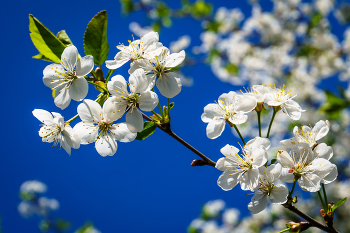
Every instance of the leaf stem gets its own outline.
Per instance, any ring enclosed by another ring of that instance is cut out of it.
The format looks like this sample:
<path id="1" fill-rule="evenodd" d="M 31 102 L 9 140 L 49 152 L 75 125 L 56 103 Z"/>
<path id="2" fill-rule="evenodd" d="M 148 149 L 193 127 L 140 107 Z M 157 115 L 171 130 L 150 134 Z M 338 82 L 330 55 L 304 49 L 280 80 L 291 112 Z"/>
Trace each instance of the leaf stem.
<path id="1" fill-rule="evenodd" d="M 294 180 L 293 184 L 292 189 L 289 194 L 288 199 L 291 198 L 292 198 L 292 197 L 295 187 L 297 181 L 298 180 L 294 178 Z"/>
<path id="2" fill-rule="evenodd" d="M 272 108 L 274 109 L 273 113 L 269 126 L 266 138 L 268 138 L 270 133 L 271 127 L 274 119 L 277 112 L 275 109 L 276 108 Z"/>
<path id="3" fill-rule="evenodd" d="M 108 90 L 107 90 L 103 87 L 100 85 L 96 83 L 91 81 L 87 81 L 88 83 L 96 86 L 103 90 L 105 93 L 108 93 Z"/>
<path id="4" fill-rule="evenodd" d="M 65 122 L 67 123 L 71 123 L 71 122 L 79 117 L 79 114 L 76 115 L 67 121 Z"/>
<path id="5" fill-rule="evenodd" d="M 244 145 L 246 144 L 246 143 L 239 130 L 235 124 L 233 124 L 233 126 L 238 134 Z"/>
<path id="6" fill-rule="evenodd" d="M 281 233 L 289 231 L 289 228 L 288 228 L 286 229 L 285 229 L 277 233 Z"/>
<path id="7" fill-rule="evenodd" d="M 170 124 L 168 127 L 164 127 L 161 125 L 157 124 L 157 127 L 167 134 L 172 137 L 183 145 L 187 148 L 193 152 L 205 161 L 207 166 L 208 165 L 214 167 L 216 166 L 216 163 L 207 157 L 189 144 L 181 138 L 174 133 L 170 128 Z M 142 114 L 143 118 L 147 120 L 148 121 L 153 121 L 152 119 L 143 113 Z"/>
<path id="8" fill-rule="evenodd" d="M 261 111 L 256 111 L 257 113 L 258 119 L 259 133 L 259 137 L 261 137 Z"/>

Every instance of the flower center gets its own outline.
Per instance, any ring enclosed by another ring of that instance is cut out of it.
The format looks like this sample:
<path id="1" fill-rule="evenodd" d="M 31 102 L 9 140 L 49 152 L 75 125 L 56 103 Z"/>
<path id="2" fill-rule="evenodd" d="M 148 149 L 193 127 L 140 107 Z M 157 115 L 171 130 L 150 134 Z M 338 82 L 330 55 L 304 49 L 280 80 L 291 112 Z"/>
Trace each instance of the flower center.
<path id="1" fill-rule="evenodd" d="M 137 94 L 130 94 L 125 98 L 127 102 L 128 107 L 129 106 L 139 107 L 138 101 L 139 95 Z"/>
<path id="2" fill-rule="evenodd" d="M 113 122 L 109 122 L 105 120 L 101 120 L 98 124 L 99 131 L 102 133 L 107 132 L 108 132 L 108 131 L 112 125 Z"/>
<path id="3" fill-rule="evenodd" d="M 274 183 L 266 182 L 261 178 L 260 177 L 258 189 L 259 190 L 265 194 L 270 195 L 270 194 L 272 190 L 275 186 Z"/>

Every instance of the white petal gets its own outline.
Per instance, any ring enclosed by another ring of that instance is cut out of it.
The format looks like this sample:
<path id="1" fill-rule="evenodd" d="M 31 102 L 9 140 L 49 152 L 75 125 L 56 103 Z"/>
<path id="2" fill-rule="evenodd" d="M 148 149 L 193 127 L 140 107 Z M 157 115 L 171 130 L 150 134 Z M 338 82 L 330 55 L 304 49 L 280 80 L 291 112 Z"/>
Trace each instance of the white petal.
<path id="1" fill-rule="evenodd" d="M 100 105 L 96 102 L 88 99 L 85 99 L 82 103 L 78 105 L 77 111 L 80 117 L 83 122 L 93 122 L 97 123 L 101 120 L 103 116 L 103 112 Z"/>
<path id="2" fill-rule="evenodd" d="M 282 204 L 286 202 L 287 201 L 287 197 L 289 193 L 288 189 L 285 185 L 281 184 L 279 184 L 274 186 L 270 193 L 270 199 L 271 203 L 276 204 Z"/>
<path id="3" fill-rule="evenodd" d="M 135 133 L 137 132 L 141 132 L 143 129 L 143 120 L 142 113 L 136 108 L 131 108 L 126 114 L 126 122 L 130 131 Z"/>
<path id="4" fill-rule="evenodd" d="M 328 159 L 332 158 L 333 154 L 333 150 L 331 146 L 328 146 L 324 143 L 320 143 L 322 144 L 317 145 L 314 150 L 315 154 L 316 152 L 319 158 L 323 158 L 327 160 L 330 160 Z"/>
<path id="5" fill-rule="evenodd" d="M 281 174 L 282 170 L 282 168 L 280 164 L 272 164 L 267 167 L 261 166 L 259 169 L 260 176 L 267 180 L 267 182 L 273 183 L 278 180 Z"/>
<path id="6" fill-rule="evenodd" d="M 67 136 L 67 142 L 69 141 L 68 145 L 73 148 L 75 149 L 79 149 L 81 142 L 81 140 L 77 133 L 74 131 L 70 125 L 65 125 L 63 133 L 66 138 Z"/>
<path id="7" fill-rule="evenodd" d="M 223 172 L 218 179 L 217 183 L 219 187 L 226 191 L 230 190 L 236 186 L 238 182 L 238 178 L 240 175 L 240 173 L 233 173 L 228 170 L 227 170 Z"/>
<path id="8" fill-rule="evenodd" d="M 97 141 L 96 140 L 95 147 L 96 149 L 99 154 L 104 157 L 107 156 L 112 156 L 116 153 L 117 149 L 117 143 L 112 136 L 108 133 L 103 133 Z"/>
<path id="9" fill-rule="evenodd" d="M 70 47 L 65 48 L 61 56 L 61 63 L 66 70 L 69 71 L 73 71 L 76 65 L 78 58 L 78 52 L 77 48 L 73 45 L 69 46 Z"/>
<path id="10" fill-rule="evenodd" d="M 238 153 L 239 153 L 239 149 L 235 147 L 228 144 L 227 145 L 223 147 L 220 151 L 223 155 L 229 157 L 233 156 Z"/>
<path id="11" fill-rule="evenodd" d="M 225 127 L 225 120 L 213 120 L 209 122 L 206 128 L 206 133 L 208 138 L 213 139 L 214 139 L 220 136 L 222 133 Z"/>
<path id="12" fill-rule="evenodd" d="M 164 74 L 159 78 L 157 79 L 156 83 L 157 87 L 162 95 L 168 98 L 172 98 L 178 94 L 180 93 L 182 86 L 181 81 L 177 74 L 173 72 L 171 72 L 169 73 Z"/>
<path id="13" fill-rule="evenodd" d="M 153 69 L 153 65 L 152 64 L 149 60 L 141 59 L 139 60 L 137 60 L 132 63 L 129 70 L 128 71 L 129 74 L 131 74 L 136 70 L 140 68 L 142 68 L 146 74 L 151 73 Z"/>
<path id="14" fill-rule="evenodd" d="M 86 96 L 88 92 L 88 84 L 85 78 L 84 77 L 80 77 L 80 78 L 75 79 L 72 83 L 69 89 L 69 94 L 72 99 L 76 101 L 79 101 L 83 100 Z"/>
<path id="15" fill-rule="evenodd" d="M 229 170 L 229 169 L 233 168 L 232 164 L 228 162 L 226 158 L 220 158 L 216 163 L 215 169 L 216 168 L 221 171 Z"/>
<path id="16" fill-rule="evenodd" d="M 282 110 L 292 119 L 295 120 L 299 120 L 301 116 L 301 112 L 303 112 L 306 110 L 302 110 L 299 104 L 296 102 L 292 100 L 288 100 L 286 103 L 281 106 Z"/>
<path id="17" fill-rule="evenodd" d="M 256 138 L 252 139 L 246 143 L 245 147 L 252 149 L 250 150 L 255 150 L 253 149 L 260 147 L 262 145 L 266 151 L 267 150 L 270 148 L 271 144 L 271 143 L 268 138 L 254 137 Z"/>
<path id="18" fill-rule="evenodd" d="M 53 120 L 53 116 L 48 111 L 40 109 L 34 109 L 32 112 L 32 113 L 38 120 L 47 125 L 52 125 L 54 124 Z"/>
<path id="19" fill-rule="evenodd" d="M 324 137 L 329 131 L 329 122 L 327 119 L 326 122 L 322 120 L 320 120 L 320 121 L 316 123 L 316 124 L 313 128 L 313 132 L 315 135 L 315 141 L 316 141 Z"/>
<path id="20" fill-rule="evenodd" d="M 114 124 L 110 129 L 114 137 L 117 141 L 124 142 L 130 142 L 134 140 L 136 138 L 137 134 L 130 131 L 126 123 L 117 123 L 119 124 Z"/>
<path id="21" fill-rule="evenodd" d="M 320 184 L 320 177 L 314 174 L 304 174 L 306 175 L 302 175 L 302 176 L 298 181 L 298 183 L 302 190 L 310 192 L 314 192 L 319 191 L 321 187 Z"/>
<path id="22" fill-rule="evenodd" d="M 81 141 L 79 142 L 82 144 L 87 144 L 91 143 L 95 141 L 98 134 L 98 126 L 93 124 L 93 123 L 84 122 L 80 122 L 76 124 L 73 129 L 77 134 L 79 137 Z"/>
<path id="23" fill-rule="evenodd" d="M 175 67 L 182 63 L 185 58 L 185 51 L 183 50 L 178 53 L 173 53 L 169 55 L 166 59 L 165 63 L 165 67 Z"/>
<path id="24" fill-rule="evenodd" d="M 92 70 L 94 66 L 94 58 L 90 55 L 88 55 L 84 57 L 77 61 L 76 71 L 76 75 L 79 77 L 85 76 L 85 75 L 89 74 Z"/>
<path id="25" fill-rule="evenodd" d="M 268 203 L 268 199 L 266 194 L 260 193 L 259 194 L 255 194 L 252 198 L 250 203 L 248 205 L 248 209 L 254 214 L 256 214 L 260 212 L 266 208 Z"/>
<path id="26" fill-rule="evenodd" d="M 213 120 L 214 119 L 222 118 L 223 116 L 221 112 L 219 111 L 220 107 L 218 104 L 209 104 L 204 107 L 204 112 L 201 116 L 202 121 L 206 123 L 207 123 Z"/>
<path id="27" fill-rule="evenodd" d="M 246 122 L 248 118 L 249 117 L 242 112 L 239 112 L 237 113 L 230 118 L 228 119 L 232 124 L 236 124 L 237 125 L 242 124 Z"/>
<path id="28" fill-rule="evenodd" d="M 152 91 L 144 91 L 146 92 L 142 92 L 138 99 L 139 108 L 144 111 L 152 111 L 158 104 L 158 97 L 156 93 Z"/>
<path id="29" fill-rule="evenodd" d="M 258 147 L 260 148 L 255 148 L 255 149 L 250 151 L 250 155 L 249 158 L 254 168 L 258 168 L 264 165 L 267 161 L 267 155 L 266 151 L 263 147 L 263 146 Z"/>
<path id="30" fill-rule="evenodd" d="M 237 95 L 237 99 L 235 107 L 235 111 L 241 111 L 245 113 L 251 112 L 256 107 L 257 103 L 256 99 L 253 97 L 249 95 Z"/>
<path id="31" fill-rule="evenodd" d="M 130 55 L 122 51 L 121 51 L 117 53 L 114 59 L 116 60 L 109 60 L 105 61 L 107 69 L 116 69 L 120 67 L 130 60 Z"/>
<path id="32" fill-rule="evenodd" d="M 277 160 L 283 167 L 292 168 L 294 165 L 293 159 L 291 157 L 285 150 L 279 150 L 277 156 Z"/>
<path id="33" fill-rule="evenodd" d="M 112 96 L 116 96 L 118 97 L 122 96 L 126 97 L 129 93 L 127 90 L 127 85 L 125 80 L 123 76 L 119 75 L 115 75 L 117 76 L 113 76 L 107 85 L 108 89 Z"/>
<path id="34" fill-rule="evenodd" d="M 154 32 L 152 31 L 148 33 L 141 37 L 140 44 L 140 48 L 145 52 L 150 52 L 156 49 L 157 47 L 157 43 L 159 40 L 159 36 L 157 32 Z"/>
<path id="35" fill-rule="evenodd" d="M 315 158 L 309 166 L 308 166 L 311 171 L 312 172 L 318 176 L 322 179 L 332 171 L 334 167 L 334 164 L 333 164 L 327 160 L 323 158 Z"/>
<path id="36" fill-rule="evenodd" d="M 331 183 L 332 182 L 336 179 L 338 175 L 337 166 L 333 164 L 333 168 L 331 172 L 322 179 L 321 180 L 322 183 L 327 184 Z"/>
<path id="37" fill-rule="evenodd" d="M 259 170 L 254 168 L 245 172 L 239 179 L 242 190 L 249 190 L 254 191 L 254 189 L 258 186 L 259 176 Z"/>
<path id="38" fill-rule="evenodd" d="M 289 183 L 293 183 L 294 181 L 294 177 L 293 173 L 291 173 L 289 172 L 290 168 L 282 168 L 281 175 L 280 177 L 279 177 L 281 181 Z"/>
<path id="39" fill-rule="evenodd" d="M 236 96 L 237 96 L 236 92 L 232 91 L 228 92 L 230 93 L 223 93 L 223 94 L 219 96 L 218 103 L 224 110 L 225 108 L 225 106 L 229 106 L 235 104 L 236 100 Z"/>
<path id="40" fill-rule="evenodd" d="M 68 90 L 67 85 L 63 85 L 63 86 L 57 89 L 56 89 L 55 93 L 55 97 L 54 102 L 56 106 L 63 110 L 64 109 L 69 106 L 70 102 L 71 102 L 71 98 L 69 94 L 69 88 Z"/>
<path id="41" fill-rule="evenodd" d="M 59 64 L 51 64 L 47 66 L 46 66 L 43 72 L 43 81 L 46 86 L 52 89 L 55 88 L 62 83 L 65 78 L 64 74 L 66 74 L 66 72 L 64 68 Z"/>
<path id="42" fill-rule="evenodd" d="M 108 118 L 112 121 L 118 120 L 119 119 L 124 115 L 127 105 L 126 101 L 123 99 L 118 97 L 112 96 L 106 100 L 103 106 L 103 110 L 107 115 Z"/>
<path id="43" fill-rule="evenodd" d="M 62 136 L 60 142 L 60 144 L 69 155 L 71 155 L 71 146 L 68 144 L 67 139 L 67 138 Z"/>
<path id="44" fill-rule="evenodd" d="M 148 86 L 148 80 L 142 68 L 136 70 L 130 75 L 129 80 L 129 87 L 131 92 L 134 93 L 140 93 L 146 90 Z"/>
<path id="45" fill-rule="evenodd" d="M 296 138 L 294 136 L 293 138 L 280 141 L 280 144 L 286 148 L 293 148 L 298 142 Z"/>

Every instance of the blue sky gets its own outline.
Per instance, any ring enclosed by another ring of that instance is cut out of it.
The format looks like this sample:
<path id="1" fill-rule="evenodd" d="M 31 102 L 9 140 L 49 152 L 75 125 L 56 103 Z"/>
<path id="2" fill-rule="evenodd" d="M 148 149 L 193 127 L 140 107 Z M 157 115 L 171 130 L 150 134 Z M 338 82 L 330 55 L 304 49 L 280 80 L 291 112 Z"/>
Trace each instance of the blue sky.
<path id="1" fill-rule="evenodd" d="M 54 105 L 50 89 L 44 86 L 42 79 L 42 70 L 50 63 L 30 58 L 38 53 L 30 40 L 28 26 L 28 14 L 32 14 L 55 33 L 64 28 L 80 53 L 84 55 L 83 44 L 83 36 L 89 20 L 99 11 L 107 10 L 109 19 L 107 32 L 110 48 L 108 59 L 112 59 L 118 51 L 115 47 L 120 42 L 125 43 L 132 37 L 128 27 L 130 22 L 135 21 L 146 27 L 150 21 L 140 12 L 126 17 L 121 14 L 119 1 L 87 1 L 63 2 L 51 1 L 6 1 L 1 17 L 3 29 L 1 40 L 3 57 L 1 55 L 3 84 L 1 87 L 3 132 L 1 138 L 3 151 L 0 160 L 0 201 L 1 225 L 3 232 L 38 232 L 37 227 L 38 218 L 24 220 L 17 212 L 19 186 L 25 181 L 37 179 L 48 185 L 47 197 L 56 198 L 60 203 L 60 209 L 52 215 L 72 222 L 71 232 L 89 220 L 102 232 L 184 232 L 191 220 L 197 217 L 203 204 L 209 200 L 222 199 L 226 201 L 228 206 L 239 208 L 244 214 L 248 214 L 247 205 L 251 199 L 238 187 L 228 192 L 223 191 L 215 184 L 221 172 L 208 166 L 194 168 L 189 165 L 197 156 L 159 130 L 146 140 L 129 143 L 118 143 L 118 151 L 113 157 L 103 158 L 97 153 L 92 145 L 83 146 L 78 150 L 73 150 L 71 156 L 47 143 L 43 143 L 37 133 L 40 122 L 30 113 L 36 108 L 59 112 L 68 119 L 76 114 L 77 102 L 73 101 L 67 109 L 62 111 Z M 216 162 L 222 156 L 219 150 L 227 144 L 237 145 L 238 141 L 227 128 L 221 137 L 215 140 L 207 139 L 205 131 L 206 125 L 200 119 L 204 106 L 215 101 L 222 93 L 240 89 L 219 81 L 212 73 L 208 66 L 200 65 L 186 70 L 194 79 L 194 87 L 184 87 L 181 93 L 173 99 L 175 106 L 172 112 L 172 129 L 177 134 Z M 174 21 L 173 27 L 162 31 L 159 39 L 166 47 L 172 41 L 185 34 L 191 35 L 192 45 L 200 45 L 199 35 L 201 31 L 200 22 L 190 19 Z M 214 1 L 215 8 L 223 4 L 228 8 L 240 7 L 247 17 L 250 13 L 250 6 L 244 1 Z M 127 78 L 128 64 L 114 72 Z M 95 99 L 98 92 L 91 87 L 87 98 Z M 165 105 L 167 100 L 161 99 L 161 103 Z M 170 3 L 176 7 L 180 3 Z M 272 6 L 268 0 L 267 7 Z"/>

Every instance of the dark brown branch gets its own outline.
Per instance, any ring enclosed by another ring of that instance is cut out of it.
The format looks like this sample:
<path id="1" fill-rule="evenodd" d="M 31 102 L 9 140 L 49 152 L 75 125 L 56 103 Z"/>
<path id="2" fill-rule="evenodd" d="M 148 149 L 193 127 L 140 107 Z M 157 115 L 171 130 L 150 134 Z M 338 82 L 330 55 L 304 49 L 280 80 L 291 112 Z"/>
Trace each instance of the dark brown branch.
<path id="1" fill-rule="evenodd" d="M 157 124 L 157 127 L 167 134 L 172 137 L 183 145 L 190 150 L 203 159 L 205 163 L 205 165 L 208 165 L 214 167 L 216 166 L 216 163 L 207 157 L 189 144 L 181 138 L 174 133 L 170 128 L 170 124 L 161 125 Z M 146 115 L 142 113 L 143 118 L 147 120 L 148 121 L 153 121 L 151 118 Z"/>
<path id="2" fill-rule="evenodd" d="M 288 204 L 288 201 L 285 205 L 284 203 L 283 206 L 299 216 L 309 222 L 311 227 L 316 227 L 326 232 L 333 233 L 339 233 L 334 228 L 330 228 L 322 224 L 316 220 L 306 214 L 302 212 L 291 204 Z"/>

